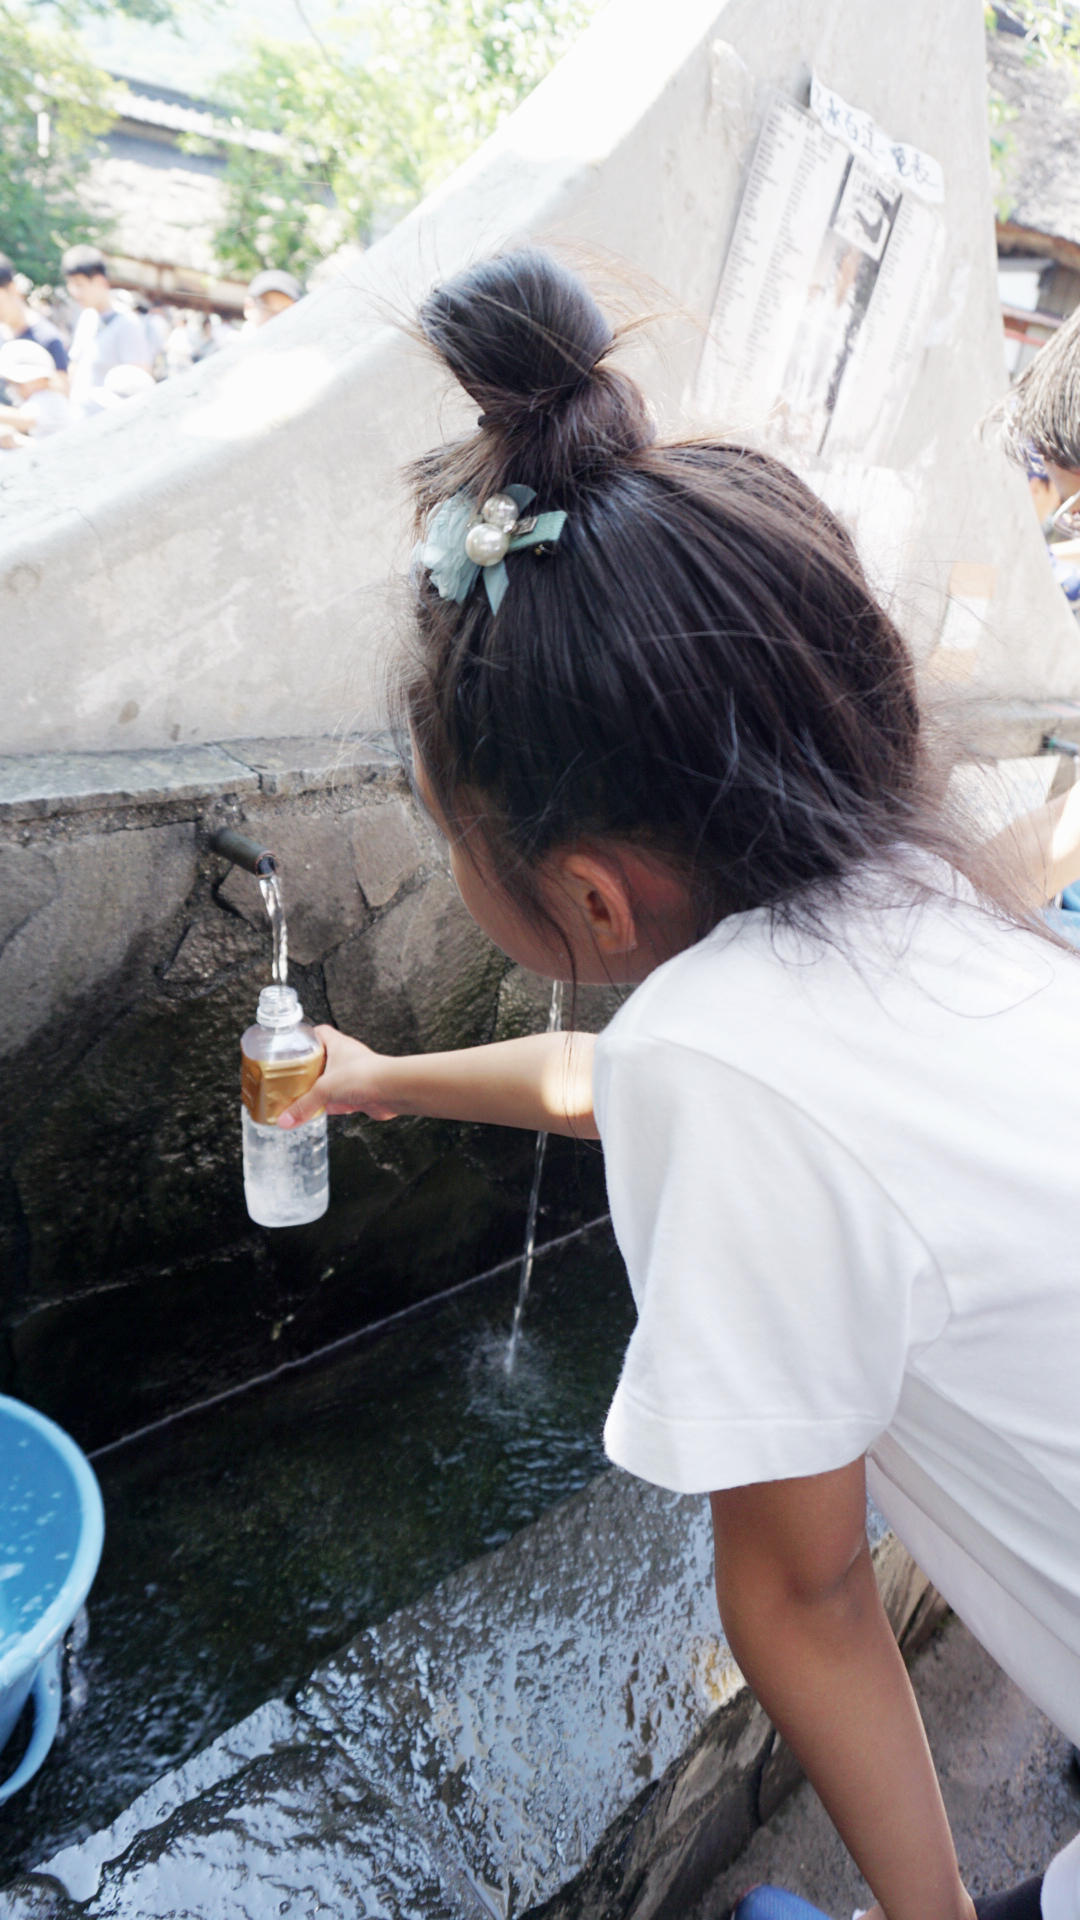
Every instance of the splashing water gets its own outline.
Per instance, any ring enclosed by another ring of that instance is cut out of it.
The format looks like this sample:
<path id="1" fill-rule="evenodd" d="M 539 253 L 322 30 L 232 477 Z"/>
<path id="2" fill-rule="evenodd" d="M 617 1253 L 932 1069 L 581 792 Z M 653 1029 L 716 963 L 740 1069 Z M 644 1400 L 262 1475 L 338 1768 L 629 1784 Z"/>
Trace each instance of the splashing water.
<path id="1" fill-rule="evenodd" d="M 287 985 L 288 963 L 287 927 L 280 876 L 275 872 L 269 875 L 258 875 L 258 884 L 271 924 L 273 939 L 272 979 L 276 984 Z"/>
<path id="2" fill-rule="evenodd" d="M 541 1130 L 537 1135 L 533 1178 L 527 1212 L 525 1240 L 520 1270 L 518 1292 L 510 1335 L 505 1354 L 505 1370 L 508 1376 L 513 1374 L 519 1345 L 521 1328 L 532 1276 L 539 1198 L 548 1133 Z M 560 980 L 553 984 L 547 1029 L 548 1033 L 561 1031 L 563 985 Z"/>

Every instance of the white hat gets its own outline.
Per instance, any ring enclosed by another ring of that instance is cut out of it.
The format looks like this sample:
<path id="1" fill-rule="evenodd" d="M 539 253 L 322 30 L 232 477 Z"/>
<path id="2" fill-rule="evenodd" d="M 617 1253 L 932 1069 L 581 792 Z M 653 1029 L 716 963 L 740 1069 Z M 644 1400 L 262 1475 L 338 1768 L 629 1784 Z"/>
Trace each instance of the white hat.
<path id="1" fill-rule="evenodd" d="M 139 397 L 154 390 L 156 383 L 151 373 L 144 368 L 131 364 L 123 364 L 110 369 L 104 378 L 102 386 L 90 390 L 84 403 L 84 412 L 107 411 L 122 405 L 125 401 Z"/>
<path id="2" fill-rule="evenodd" d="M 45 347 L 31 339 L 13 339 L 0 346 L 0 379 L 22 385 L 51 375 L 57 370 L 52 356 Z"/>

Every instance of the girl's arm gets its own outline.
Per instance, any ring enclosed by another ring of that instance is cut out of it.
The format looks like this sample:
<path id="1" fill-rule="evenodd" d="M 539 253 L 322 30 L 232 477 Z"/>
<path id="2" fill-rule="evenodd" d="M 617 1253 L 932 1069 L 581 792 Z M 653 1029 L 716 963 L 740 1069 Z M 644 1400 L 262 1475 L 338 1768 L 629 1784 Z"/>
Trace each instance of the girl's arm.
<path id="1" fill-rule="evenodd" d="M 735 1659 L 756 1696 L 795 1752 L 888 1920 L 973 1920 L 974 1908 L 962 1885 L 936 1773 L 906 1669 L 881 1604 L 865 1532 L 865 1473 L 862 1459 L 836 1472 L 733 1489 L 711 1495 L 716 1549 L 716 1587 L 723 1625 Z"/>
<path id="2" fill-rule="evenodd" d="M 376 1119 L 413 1115 L 498 1124 L 598 1139 L 592 1105 L 593 1035 L 581 1033 L 541 1034 L 459 1051 L 398 1057 L 383 1055 L 325 1025 L 316 1029 L 327 1050 L 321 1079 L 279 1117 L 278 1126 L 296 1126 L 324 1107 L 329 1113 L 363 1112 Z"/>

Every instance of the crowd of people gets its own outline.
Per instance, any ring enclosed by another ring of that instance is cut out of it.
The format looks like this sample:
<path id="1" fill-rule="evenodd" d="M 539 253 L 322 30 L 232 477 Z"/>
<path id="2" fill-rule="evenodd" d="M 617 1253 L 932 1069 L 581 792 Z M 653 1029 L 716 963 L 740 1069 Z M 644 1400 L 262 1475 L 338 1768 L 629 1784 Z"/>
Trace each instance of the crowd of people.
<path id="1" fill-rule="evenodd" d="M 161 380 L 184 371 L 237 337 L 256 330 L 303 298 L 304 287 L 289 273 L 269 270 L 255 277 L 248 288 L 242 324 L 222 319 L 216 312 L 151 305 L 143 298 L 113 286 L 102 251 L 92 246 L 75 246 L 62 256 L 65 293 L 37 293 L 8 256 L 0 255 L 0 449 L 12 452 L 146 395 Z"/>

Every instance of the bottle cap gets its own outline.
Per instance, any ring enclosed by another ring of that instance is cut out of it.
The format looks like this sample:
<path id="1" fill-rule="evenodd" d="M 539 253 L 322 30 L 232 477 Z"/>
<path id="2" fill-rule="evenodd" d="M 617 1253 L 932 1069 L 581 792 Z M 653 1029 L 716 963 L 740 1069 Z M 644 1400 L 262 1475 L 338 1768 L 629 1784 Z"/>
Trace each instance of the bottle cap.
<path id="1" fill-rule="evenodd" d="M 270 985 L 261 989 L 256 1015 L 257 1023 L 264 1028 L 271 1030 L 283 1030 L 299 1024 L 303 1017 L 303 1010 L 294 987 L 286 985 Z"/>

